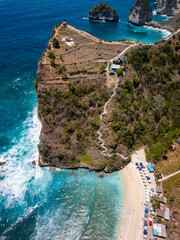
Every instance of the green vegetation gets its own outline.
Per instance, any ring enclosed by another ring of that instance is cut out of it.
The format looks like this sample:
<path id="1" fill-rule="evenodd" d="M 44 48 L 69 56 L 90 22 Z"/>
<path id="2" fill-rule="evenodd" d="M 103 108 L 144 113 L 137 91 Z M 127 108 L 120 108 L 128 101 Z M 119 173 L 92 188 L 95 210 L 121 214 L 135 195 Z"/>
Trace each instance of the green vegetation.
<path id="1" fill-rule="evenodd" d="M 52 59 L 55 59 L 55 55 L 54 52 L 50 51 L 48 53 L 48 57 Z"/>
<path id="2" fill-rule="evenodd" d="M 105 103 L 109 97 L 108 93 L 100 86 L 102 85 L 75 83 L 68 83 L 66 91 L 61 92 L 57 90 L 55 91 L 48 90 L 43 94 L 39 98 L 39 103 L 41 110 L 41 114 L 45 122 L 47 122 L 50 128 L 54 129 L 59 127 L 59 122 L 64 121 L 61 124 L 61 131 L 59 135 L 59 144 L 63 144 L 64 148 L 68 148 L 72 147 L 71 143 L 76 146 L 73 152 L 72 160 L 74 164 L 77 159 L 74 159 L 77 155 L 81 162 L 80 156 L 84 156 L 82 161 L 87 163 L 87 165 L 90 161 L 89 157 L 85 157 L 86 153 L 86 149 L 89 143 L 89 139 L 96 138 L 96 132 L 100 125 L 99 112 L 102 112 L 102 107 Z M 65 152 L 60 151 L 61 155 L 65 156 L 66 149 Z M 63 71 L 62 76 L 63 77 L 65 73 Z M 63 159 L 63 160 L 67 157 L 64 157 Z"/>
<path id="3" fill-rule="evenodd" d="M 146 150 L 148 160 L 160 161 L 161 157 L 167 150 L 174 138 L 180 135 L 179 108 L 180 110 L 180 82 L 177 77 L 180 72 L 180 56 L 176 49 L 178 45 L 177 42 L 180 36 L 176 36 L 174 39 L 160 46 L 147 46 L 137 49 L 133 49 L 128 59 L 132 69 L 134 69 L 134 77 L 125 78 L 120 88 L 117 90 L 116 101 L 112 115 L 109 121 L 112 130 L 115 137 L 114 140 L 117 144 L 121 144 L 129 149 L 135 149 L 143 144 L 149 146 Z"/>
<path id="4" fill-rule="evenodd" d="M 50 62 L 50 63 L 52 67 L 56 67 L 55 59 L 52 58 Z"/>
<path id="5" fill-rule="evenodd" d="M 121 69 L 116 70 L 117 75 L 119 76 L 123 76 L 123 69 L 119 68 Z"/>
<path id="6" fill-rule="evenodd" d="M 53 47 L 56 48 L 60 48 L 60 45 L 58 40 L 54 37 L 52 41 L 53 41 Z"/>

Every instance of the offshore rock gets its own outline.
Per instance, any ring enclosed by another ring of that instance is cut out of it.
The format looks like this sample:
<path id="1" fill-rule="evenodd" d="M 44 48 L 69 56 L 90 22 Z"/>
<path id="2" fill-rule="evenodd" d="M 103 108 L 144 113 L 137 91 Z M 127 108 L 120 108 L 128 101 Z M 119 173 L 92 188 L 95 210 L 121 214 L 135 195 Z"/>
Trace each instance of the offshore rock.
<path id="1" fill-rule="evenodd" d="M 142 26 L 147 22 L 148 22 L 152 21 L 152 17 L 153 15 L 151 7 L 149 3 L 149 0 L 136 0 L 136 1 L 133 7 L 132 7 L 128 16 L 128 22 L 133 24 L 137 26 Z"/>
<path id="2" fill-rule="evenodd" d="M 159 0 L 159 2 L 157 8 L 157 13 L 160 14 L 164 14 L 170 16 L 176 15 L 180 10 L 180 0 Z"/>
<path id="3" fill-rule="evenodd" d="M 115 22 L 119 21 L 119 18 L 117 13 L 116 10 L 112 9 L 108 4 L 104 3 L 101 3 L 92 8 L 89 12 L 89 20 L 93 20 L 94 21 L 96 20 L 110 22 Z"/>

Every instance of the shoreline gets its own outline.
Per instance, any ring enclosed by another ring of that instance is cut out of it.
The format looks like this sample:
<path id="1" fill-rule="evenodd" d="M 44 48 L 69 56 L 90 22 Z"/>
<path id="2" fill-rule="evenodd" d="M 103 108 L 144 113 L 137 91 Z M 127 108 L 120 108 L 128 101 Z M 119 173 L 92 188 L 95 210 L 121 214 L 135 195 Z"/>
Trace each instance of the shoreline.
<path id="1" fill-rule="evenodd" d="M 144 149 L 142 148 L 132 154 L 132 159 L 130 163 L 122 170 L 121 171 L 123 178 L 124 193 L 123 200 L 122 214 L 121 218 L 120 227 L 118 238 L 118 240 L 138 240 L 143 238 L 143 220 L 144 214 L 145 192 L 145 187 L 142 180 L 138 170 L 137 169 L 135 165 L 136 162 L 142 162 L 145 166 L 147 165 L 145 153 Z M 152 182 L 151 187 L 155 187 L 155 181 L 153 175 L 151 175 Z"/>

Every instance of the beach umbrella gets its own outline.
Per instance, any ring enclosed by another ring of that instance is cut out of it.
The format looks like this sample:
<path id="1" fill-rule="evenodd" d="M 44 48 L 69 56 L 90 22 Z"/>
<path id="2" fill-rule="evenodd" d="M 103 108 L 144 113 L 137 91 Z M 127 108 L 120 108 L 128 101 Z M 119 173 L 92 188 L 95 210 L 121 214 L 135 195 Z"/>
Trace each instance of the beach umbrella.
<path id="1" fill-rule="evenodd" d="M 149 225 L 152 226 L 153 225 L 152 221 L 149 221 Z"/>
<path id="2" fill-rule="evenodd" d="M 147 182 L 151 184 L 153 182 L 150 180 Z"/>
<path id="3" fill-rule="evenodd" d="M 147 222 L 145 220 L 144 225 L 145 226 L 147 226 Z"/>
<path id="4" fill-rule="evenodd" d="M 147 230 L 147 226 L 144 226 L 144 230 Z"/>
<path id="5" fill-rule="evenodd" d="M 144 217 L 144 221 L 147 222 L 148 219 Z M 146 226 L 147 226 L 147 225 L 146 224 Z"/>
<path id="6" fill-rule="evenodd" d="M 144 239 L 147 239 L 147 235 L 144 235 Z"/>
<path id="7" fill-rule="evenodd" d="M 145 202 L 145 206 L 148 206 L 148 204 L 149 203 Z"/>
<path id="8" fill-rule="evenodd" d="M 144 186 L 147 186 L 147 183 L 144 183 Z"/>
<path id="9" fill-rule="evenodd" d="M 147 235 L 147 231 L 145 230 L 144 229 L 144 234 Z"/>
<path id="10" fill-rule="evenodd" d="M 143 168 L 143 171 L 146 172 L 146 170 L 147 169 Z"/>
<path id="11" fill-rule="evenodd" d="M 146 219 L 148 216 L 148 214 L 145 213 L 144 216 Z"/>
<path id="12" fill-rule="evenodd" d="M 150 177 L 148 175 L 147 180 L 150 180 Z"/>
<path id="13" fill-rule="evenodd" d="M 153 237 L 150 237 L 150 240 L 153 240 Z"/>
<path id="14" fill-rule="evenodd" d="M 154 192 L 154 188 L 151 188 L 151 191 Z"/>
<path id="15" fill-rule="evenodd" d="M 149 199 L 145 199 L 147 200 L 145 201 L 149 203 Z"/>
<path id="16" fill-rule="evenodd" d="M 152 210 L 151 215 L 153 215 L 154 217 L 155 213 L 154 210 L 153 212 Z"/>
<path id="17" fill-rule="evenodd" d="M 148 209 L 145 209 L 145 213 L 148 213 Z"/>
<path id="18" fill-rule="evenodd" d="M 150 219 L 148 220 L 152 222 L 152 218 L 148 218 Z"/>
<path id="19" fill-rule="evenodd" d="M 135 166 L 138 166 L 138 162 L 134 163 L 137 165 Z"/>
<path id="20" fill-rule="evenodd" d="M 150 211 L 153 211 L 153 209 L 154 208 L 150 207 Z"/>

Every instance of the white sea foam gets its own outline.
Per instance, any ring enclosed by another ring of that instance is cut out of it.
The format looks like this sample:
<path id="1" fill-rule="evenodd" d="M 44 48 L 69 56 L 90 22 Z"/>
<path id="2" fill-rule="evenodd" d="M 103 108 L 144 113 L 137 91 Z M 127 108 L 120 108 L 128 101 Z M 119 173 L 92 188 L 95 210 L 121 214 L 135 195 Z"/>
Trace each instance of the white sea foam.
<path id="1" fill-rule="evenodd" d="M 0 160 L 7 163 L 1 167 L 1 175 L 3 179 L 1 181 L 0 196 L 6 198 L 5 208 L 8 208 L 16 203 L 23 204 L 25 194 L 28 188 L 29 181 L 34 178 L 36 182 L 38 179 L 42 178 L 43 174 L 42 169 L 38 167 L 33 167 L 32 162 L 34 159 L 37 163 L 38 157 L 38 152 L 37 145 L 39 142 L 39 138 L 41 127 L 40 123 L 37 116 L 37 106 L 31 114 L 30 112 L 28 118 L 24 121 L 23 126 L 23 130 L 21 134 L 21 138 L 18 140 L 14 140 L 15 143 L 11 149 L 10 149 L 0 157 Z"/>

